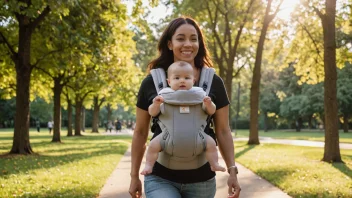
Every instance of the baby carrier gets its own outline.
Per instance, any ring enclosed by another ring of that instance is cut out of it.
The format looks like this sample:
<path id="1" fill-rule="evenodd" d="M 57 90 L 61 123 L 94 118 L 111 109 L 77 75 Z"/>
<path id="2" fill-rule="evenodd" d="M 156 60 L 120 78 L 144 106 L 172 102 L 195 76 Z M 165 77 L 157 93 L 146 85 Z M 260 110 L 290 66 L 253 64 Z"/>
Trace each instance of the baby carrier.
<path id="1" fill-rule="evenodd" d="M 204 130 L 210 118 L 202 108 L 203 98 L 210 93 L 209 92 L 215 71 L 211 68 L 203 68 L 201 74 L 199 83 L 199 87 L 194 87 L 189 90 L 179 90 L 175 91 L 167 87 L 166 79 L 164 70 L 160 68 L 151 70 L 152 77 L 158 94 L 164 97 L 164 103 L 160 106 L 161 112 L 157 118 L 157 123 L 160 127 L 162 131 L 160 144 L 162 149 L 157 160 L 160 164 L 170 169 L 179 170 L 187 170 L 199 168 L 204 165 L 207 161 L 205 157 L 206 141 L 206 136 Z"/>

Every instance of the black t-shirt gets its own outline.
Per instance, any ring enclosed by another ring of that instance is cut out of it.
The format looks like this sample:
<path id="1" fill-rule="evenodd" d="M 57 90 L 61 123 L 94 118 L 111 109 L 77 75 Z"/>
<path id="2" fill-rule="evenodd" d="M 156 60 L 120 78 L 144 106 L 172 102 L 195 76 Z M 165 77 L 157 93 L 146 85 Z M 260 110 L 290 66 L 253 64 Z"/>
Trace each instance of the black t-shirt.
<path id="1" fill-rule="evenodd" d="M 189 183 L 202 182 L 210 179 L 215 176 L 215 172 L 211 171 L 209 163 L 207 163 L 201 167 L 197 169 L 187 170 L 172 170 L 167 168 L 156 162 L 153 168 L 152 174 L 171 181 L 181 183 Z M 137 105 L 138 108 L 148 111 L 148 107 L 151 105 L 153 100 L 157 95 L 154 83 L 151 75 L 149 75 L 143 80 L 138 94 Z M 222 79 L 218 76 L 214 75 L 209 95 L 216 106 L 216 109 L 219 109 L 229 104 L 227 93 Z M 211 136 L 215 139 L 215 135 L 211 126 L 207 126 L 204 132 Z M 157 135 L 161 133 L 160 127 L 155 126 L 153 130 L 154 133 L 153 138 Z"/>

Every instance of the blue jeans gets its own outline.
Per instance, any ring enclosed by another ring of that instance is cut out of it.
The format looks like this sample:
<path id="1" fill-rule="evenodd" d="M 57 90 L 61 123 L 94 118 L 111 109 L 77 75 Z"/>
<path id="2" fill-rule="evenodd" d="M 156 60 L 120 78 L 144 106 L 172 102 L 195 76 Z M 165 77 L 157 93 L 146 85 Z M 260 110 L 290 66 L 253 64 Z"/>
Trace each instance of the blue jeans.
<path id="1" fill-rule="evenodd" d="M 163 197 L 172 198 L 214 198 L 216 191 L 216 182 L 215 177 L 211 179 L 204 182 L 184 184 L 170 181 L 154 175 L 147 175 L 144 179 L 144 185 L 145 193 L 147 198 L 165 198 Z"/>

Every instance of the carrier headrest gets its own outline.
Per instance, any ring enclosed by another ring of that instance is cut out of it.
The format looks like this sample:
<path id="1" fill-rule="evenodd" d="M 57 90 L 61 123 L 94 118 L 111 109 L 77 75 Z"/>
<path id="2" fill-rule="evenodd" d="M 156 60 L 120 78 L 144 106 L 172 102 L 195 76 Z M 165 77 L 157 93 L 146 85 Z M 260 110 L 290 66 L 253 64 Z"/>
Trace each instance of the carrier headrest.
<path id="1" fill-rule="evenodd" d="M 164 102 L 168 104 L 177 105 L 195 105 L 199 104 L 203 102 L 203 99 L 206 95 L 206 93 L 202 88 L 198 87 L 193 87 L 189 90 L 179 90 L 175 91 L 170 88 L 165 88 L 160 91 L 159 94 L 160 95 L 164 98 Z"/>

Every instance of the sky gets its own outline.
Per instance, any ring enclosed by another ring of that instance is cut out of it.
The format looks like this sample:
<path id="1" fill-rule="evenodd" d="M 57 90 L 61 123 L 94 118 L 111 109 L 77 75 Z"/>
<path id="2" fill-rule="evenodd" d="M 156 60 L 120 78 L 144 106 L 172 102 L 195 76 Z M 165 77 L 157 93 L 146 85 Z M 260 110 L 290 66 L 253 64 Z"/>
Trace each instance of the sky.
<path id="1" fill-rule="evenodd" d="M 290 19 L 290 15 L 294 9 L 296 5 L 301 1 L 299 0 L 284 0 L 281 6 L 281 8 L 277 15 L 278 18 L 288 21 Z"/>
<path id="2" fill-rule="evenodd" d="M 160 21 L 159 20 L 165 17 L 167 12 L 168 13 L 169 13 L 173 10 L 167 8 L 166 6 L 160 3 L 159 4 L 157 7 L 151 8 L 149 5 L 149 4 L 148 0 L 142 0 L 144 6 L 148 7 L 151 11 L 150 15 L 147 18 L 148 22 L 156 23 Z M 128 11 L 129 15 L 132 11 L 133 5 L 134 7 L 134 2 L 131 0 L 126 0 L 125 2 L 127 6 Z"/>

